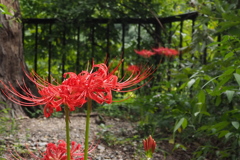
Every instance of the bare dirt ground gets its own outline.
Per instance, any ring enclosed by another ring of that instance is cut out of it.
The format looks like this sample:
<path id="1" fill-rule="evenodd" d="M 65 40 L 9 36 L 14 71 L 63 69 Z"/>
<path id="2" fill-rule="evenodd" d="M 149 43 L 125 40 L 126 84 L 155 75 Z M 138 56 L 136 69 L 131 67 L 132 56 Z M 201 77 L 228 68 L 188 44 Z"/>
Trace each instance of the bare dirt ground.
<path id="1" fill-rule="evenodd" d="M 136 124 L 122 119 L 105 117 L 101 117 L 97 114 L 92 114 L 91 118 L 90 133 L 90 142 L 98 144 L 94 151 L 90 153 L 92 160 L 140 160 L 144 158 L 142 143 L 142 141 L 133 137 L 137 137 L 138 133 L 136 129 Z M 65 122 L 64 118 L 55 118 L 28 118 L 16 120 L 18 128 L 15 134 L 10 134 L 4 137 L 0 136 L 1 139 L 4 139 L 5 143 L 23 146 L 30 145 L 29 149 L 34 150 L 38 149 L 43 150 L 48 142 L 56 143 L 60 140 L 65 140 Z M 160 141 L 162 142 L 157 142 L 157 148 L 154 154 L 154 160 L 160 160 L 164 159 L 169 160 L 186 160 L 191 159 L 189 153 L 181 151 L 174 152 L 174 154 L 171 153 L 173 146 L 167 142 Z M 70 130 L 71 141 L 75 141 L 83 144 L 85 131 L 85 122 L 86 116 L 79 114 L 70 117 Z"/>

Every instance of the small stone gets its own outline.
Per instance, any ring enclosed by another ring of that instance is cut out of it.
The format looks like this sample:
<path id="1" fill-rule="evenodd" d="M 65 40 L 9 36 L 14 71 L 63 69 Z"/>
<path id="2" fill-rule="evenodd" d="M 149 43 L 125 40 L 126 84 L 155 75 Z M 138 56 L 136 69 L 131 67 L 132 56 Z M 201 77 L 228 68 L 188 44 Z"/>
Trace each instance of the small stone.
<path id="1" fill-rule="evenodd" d="M 99 149 L 97 150 L 101 150 L 99 151 L 102 152 L 105 150 L 105 147 L 100 145 L 99 144 L 97 148 Z"/>
<path id="2" fill-rule="evenodd" d="M 41 147 L 45 147 L 48 143 L 46 142 L 40 142 L 36 144 Z"/>
<path id="3" fill-rule="evenodd" d="M 120 121 L 120 119 L 118 118 L 113 118 L 115 119 L 113 120 Z"/>
<path id="4" fill-rule="evenodd" d="M 137 130 L 133 130 L 132 133 L 133 135 L 134 133 L 134 135 L 138 133 L 138 131 Z"/>

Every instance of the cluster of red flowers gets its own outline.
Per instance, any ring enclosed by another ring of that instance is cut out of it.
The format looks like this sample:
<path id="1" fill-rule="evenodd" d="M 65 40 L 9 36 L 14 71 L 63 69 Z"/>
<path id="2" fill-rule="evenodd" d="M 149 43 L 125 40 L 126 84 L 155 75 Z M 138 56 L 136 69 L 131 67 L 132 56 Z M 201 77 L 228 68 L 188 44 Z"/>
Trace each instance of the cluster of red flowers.
<path id="1" fill-rule="evenodd" d="M 153 55 L 157 55 L 156 54 L 167 56 L 170 57 L 177 56 L 179 53 L 177 50 L 168 48 L 160 47 L 158 48 L 153 48 L 153 51 L 146 50 L 144 49 L 140 51 L 135 50 L 136 53 L 146 58 L 148 58 Z"/>
<path id="2" fill-rule="evenodd" d="M 136 50 L 135 51 L 136 53 L 146 58 L 148 58 L 153 55 L 155 55 L 155 53 L 151 51 L 143 49 L 143 50 L 140 51 Z"/>
<path id="3" fill-rule="evenodd" d="M 135 90 L 140 87 L 128 90 L 124 90 L 133 86 L 150 76 L 153 72 L 151 68 L 147 68 L 145 67 L 143 71 L 139 68 L 137 72 L 135 71 L 125 80 L 123 79 L 119 80 L 117 76 L 113 74 L 117 71 L 121 61 L 118 66 L 110 72 L 108 67 L 104 63 L 100 64 L 93 64 L 92 68 L 90 72 L 86 71 L 82 71 L 81 73 L 77 74 L 70 72 L 64 74 L 65 80 L 60 84 L 55 85 L 47 82 L 35 73 L 33 76 L 26 75 L 37 87 L 40 95 L 39 97 L 32 94 L 32 93 L 26 85 L 19 87 L 23 90 L 21 92 L 17 91 L 11 84 L 7 85 L 0 81 L 5 87 L 3 91 L 8 98 L 14 102 L 20 105 L 28 106 L 45 105 L 44 109 L 44 113 L 45 117 L 49 117 L 55 111 L 61 111 L 61 105 L 67 105 L 70 111 L 75 110 L 75 107 L 82 107 L 86 102 L 88 98 L 89 98 L 101 104 L 104 103 L 112 103 L 112 91 L 125 92 Z M 16 97 L 23 99 L 24 101 L 20 100 Z M 8 94 L 8 92 L 12 93 L 13 95 Z"/>
<path id="4" fill-rule="evenodd" d="M 35 159 L 36 160 L 67 160 L 67 143 L 63 140 L 59 140 L 57 144 L 51 143 L 49 143 L 47 144 L 45 152 L 41 152 L 40 150 L 40 157 L 39 157 L 30 151 L 31 157 Z M 81 144 L 77 144 L 76 142 L 72 141 L 71 144 L 70 154 L 71 160 L 84 160 L 84 149 L 83 149 Z M 91 153 L 96 147 L 96 145 L 93 145 L 89 148 L 88 153 Z M 18 158 L 14 156 L 8 159 L 14 159 L 18 160 Z M 21 159 L 25 160 L 25 159 L 16 153 L 18 157 L 21 157 Z"/>
<path id="5" fill-rule="evenodd" d="M 162 47 L 158 48 L 154 48 L 153 50 L 158 54 L 167 56 L 171 57 L 172 56 L 177 56 L 179 54 L 177 50 L 173 49 L 165 48 Z"/>
<path id="6" fill-rule="evenodd" d="M 49 143 L 47 146 L 46 150 L 43 154 L 43 159 L 40 160 L 67 160 L 67 145 L 65 141 L 61 140 L 60 140 L 57 145 L 53 143 Z M 76 160 L 84 160 L 84 149 L 83 149 L 81 144 L 77 144 L 77 143 L 73 141 L 71 142 L 71 146 L 70 155 L 71 159 Z M 95 148 L 95 146 L 91 146 L 91 147 L 88 152 L 88 153 L 92 152 Z"/>

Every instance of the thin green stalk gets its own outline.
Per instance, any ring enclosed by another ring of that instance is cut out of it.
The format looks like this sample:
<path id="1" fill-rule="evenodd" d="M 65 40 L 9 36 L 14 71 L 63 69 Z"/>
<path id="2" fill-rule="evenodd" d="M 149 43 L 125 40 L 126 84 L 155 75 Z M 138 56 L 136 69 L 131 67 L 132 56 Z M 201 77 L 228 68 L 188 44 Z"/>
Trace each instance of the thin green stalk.
<path id="1" fill-rule="evenodd" d="M 66 134 L 67 148 L 67 160 L 71 160 L 70 153 L 70 136 L 69 132 L 70 134 L 69 123 L 69 109 L 67 105 L 64 106 L 65 116 L 66 130 Z"/>
<path id="2" fill-rule="evenodd" d="M 87 113 L 86 124 L 85 139 L 85 143 L 84 156 L 84 160 L 87 160 L 88 156 L 88 145 L 89 133 L 90 119 L 90 115 L 92 108 L 92 100 L 89 98 L 88 97 L 87 104 Z"/>

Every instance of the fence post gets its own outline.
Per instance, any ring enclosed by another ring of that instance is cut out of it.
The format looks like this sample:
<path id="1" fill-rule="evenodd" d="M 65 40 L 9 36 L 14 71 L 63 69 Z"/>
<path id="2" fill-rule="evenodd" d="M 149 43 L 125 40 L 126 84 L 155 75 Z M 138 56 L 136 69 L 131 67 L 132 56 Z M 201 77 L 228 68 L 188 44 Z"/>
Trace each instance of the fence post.
<path id="1" fill-rule="evenodd" d="M 125 43 L 125 23 L 122 23 L 122 50 L 121 48 L 122 52 L 121 59 L 124 59 Z M 123 79 L 124 75 L 124 61 L 122 63 L 121 74 L 122 74 L 121 76 Z"/>
<path id="2" fill-rule="evenodd" d="M 49 32 L 48 37 L 49 35 L 48 44 L 48 48 L 49 46 L 48 51 L 48 82 L 51 83 L 51 64 L 52 54 L 51 50 L 52 46 L 51 39 L 52 29 L 52 25 L 50 22 L 49 27 Z"/>
<path id="3" fill-rule="evenodd" d="M 110 36 L 109 38 L 110 34 L 109 31 L 110 33 L 110 26 L 108 21 L 107 28 L 106 38 L 107 40 L 106 53 L 106 62 L 105 62 L 108 67 L 108 62 L 110 55 L 109 51 L 110 45 Z"/>
<path id="4" fill-rule="evenodd" d="M 137 49 L 140 50 L 141 48 L 140 49 L 141 37 L 141 26 L 139 22 L 138 24 L 138 34 L 137 43 L 138 41 L 137 45 Z"/>
<path id="5" fill-rule="evenodd" d="M 34 62 L 34 69 L 36 73 L 37 71 L 37 66 L 38 52 L 38 23 L 36 23 L 35 28 L 35 47 Z"/>
<path id="6" fill-rule="evenodd" d="M 64 80 L 63 75 L 65 72 L 65 68 L 66 54 L 66 27 L 64 24 L 63 35 L 63 42 L 62 40 L 63 48 L 62 63 L 62 82 Z"/>

